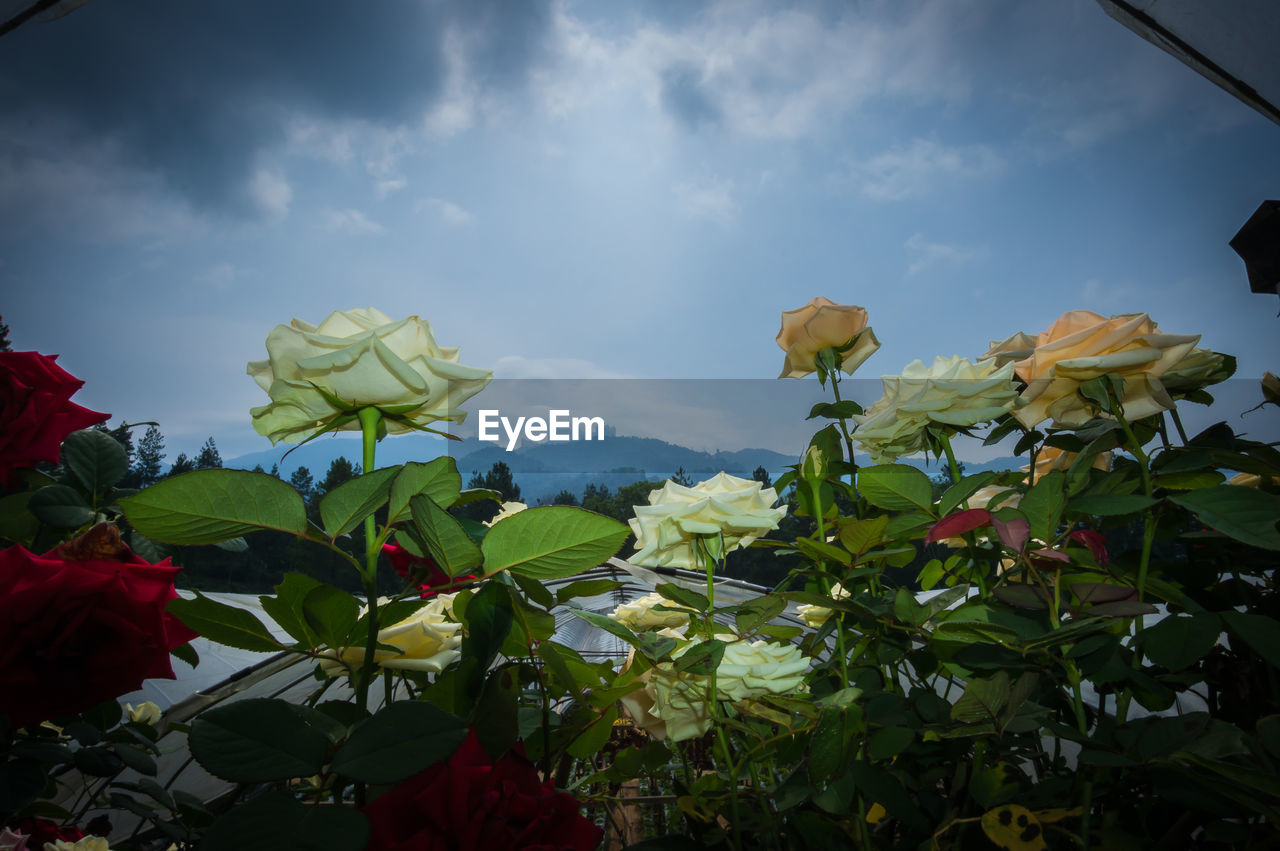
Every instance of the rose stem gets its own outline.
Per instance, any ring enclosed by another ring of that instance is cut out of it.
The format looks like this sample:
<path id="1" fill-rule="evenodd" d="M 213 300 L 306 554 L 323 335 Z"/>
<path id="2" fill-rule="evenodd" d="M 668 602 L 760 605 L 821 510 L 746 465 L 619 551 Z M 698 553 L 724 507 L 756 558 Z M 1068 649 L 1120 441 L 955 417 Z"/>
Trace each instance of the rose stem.
<path id="1" fill-rule="evenodd" d="M 362 576 L 366 596 L 368 625 L 364 661 L 356 681 L 356 703 L 362 710 L 367 709 L 368 693 L 376 668 L 374 661 L 378 631 L 377 608 L 377 566 L 378 552 L 375 517 L 371 513 L 364 521 L 365 549 L 365 567 Z M 381 419 L 381 412 L 375 407 L 362 407 L 358 412 L 363 441 L 363 475 L 372 472 L 374 468 L 378 425 Z M 356 784 L 355 793 L 357 806 L 364 806 L 364 784 Z"/>

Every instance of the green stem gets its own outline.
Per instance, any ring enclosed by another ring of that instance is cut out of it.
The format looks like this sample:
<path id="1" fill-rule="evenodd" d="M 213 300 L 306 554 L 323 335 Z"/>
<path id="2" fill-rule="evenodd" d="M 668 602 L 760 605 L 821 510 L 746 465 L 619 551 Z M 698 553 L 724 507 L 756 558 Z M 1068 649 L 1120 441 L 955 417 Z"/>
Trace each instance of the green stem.
<path id="1" fill-rule="evenodd" d="M 847 457 L 851 468 L 850 477 L 850 484 L 855 486 L 857 466 L 854 460 L 854 452 L 851 434 L 847 426 L 846 418 L 842 416 L 836 419 L 843 436 L 847 452 Z M 843 401 L 839 391 L 839 383 L 840 379 L 837 370 L 831 373 L 831 382 L 833 394 L 837 404 Z"/>
<path id="2" fill-rule="evenodd" d="M 371 514 L 364 519 L 365 563 L 362 578 L 366 596 L 368 624 L 364 661 L 357 680 L 357 706 L 366 707 L 369 687 L 375 675 L 376 668 L 374 656 L 377 645 L 378 624 L 377 619 L 377 562 L 379 553 L 375 517 Z M 359 410 L 358 415 L 362 430 L 363 444 L 363 474 L 371 473 L 374 468 L 378 425 L 381 419 L 381 412 L 376 407 L 366 407 Z"/>

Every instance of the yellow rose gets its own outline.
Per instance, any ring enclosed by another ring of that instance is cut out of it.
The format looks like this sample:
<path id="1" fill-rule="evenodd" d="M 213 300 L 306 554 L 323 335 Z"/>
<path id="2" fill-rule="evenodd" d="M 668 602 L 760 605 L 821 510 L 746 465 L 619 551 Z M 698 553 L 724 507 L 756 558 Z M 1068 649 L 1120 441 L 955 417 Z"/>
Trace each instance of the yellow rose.
<path id="1" fill-rule="evenodd" d="M 1078 310 L 1064 313 L 1048 330 L 1037 337 L 1034 352 L 1015 363 L 1015 372 L 1028 385 L 1022 396 L 1024 403 L 1014 414 L 1028 429 L 1050 418 L 1057 426 L 1072 427 L 1082 425 L 1099 413 L 1076 392 L 1082 383 L 1108 374 L 1123 377 L 1123 405 L 1126 418 L 1139 419 L 1175 406 L 1159 378 L 1187 355 L 1199 340 L 1199 335 L 1171 335 L 1161 333 L 1146 313 L 1104 317 L 1090 311 Z"/>
<path id="2" fill-rule="evenodd" d="M 389 649 L 375 648 L 374 663 L 383 668 L 438 673 L 461 656 L 462 625 L 451 620 L 453 599 L 457 594 L 440 594 L 409 617 L 395 624 L 379 630 L 377 637 L 378 644 L 398 648 L 398 652 Z M 363 643 L 338 650 L 329 649 L 322 652 L 319 657 L 322 670 L 330 677 L 363 667 L 365 659 L 365 648 Z"/>
<path id="3" fill-rule="evenodd" d="M 683 612 L 658 610 L 653 607 L 661 605 L 674 606 L 672 602 L 656 593 L 652 593 L 616 607 L 610 616 L 623 625 L 636 632 L 654 629 L 685 627 L 689 622 L 689 616 Z"/>
<path id="4" fill-rule="evenodd" d="M 810 604 L 802 604 L 797 607 L 797 613 L 810 628 L 816 629 L 824 624 L 833 614 L 833 610 L 829 608 Z M 850 596 L 850 592 L 842 587 L 841 583 L 835 583 L 832 587 L 830 596 L 834 599 L 842 599 Z"/>
<path id="5" fill-rule="evenodd" d="M 144 701 L 141 705 L 135 708 L 131 703 L 125 703 L 125 709 L 130 721 L 136 723 L 142 723 L 153 726 L 161 720 L 162 711 L 158 705 L 150 701 Z"/>
<path id="6" fill-rule="evenodd" d="M 675 566 L 702 571 L 693 542 L 696 537 L 723 535 L 723 553 L 747 546 L 758 537 L 776 527 L 786 513 L 786 507 L 772 508 L 777 499 L 776 490 L 762 486 L 758 481 L 741 479 L 722 472 L 708 480 L 687 488 L 668 480 L 662 488 L 649 493 L 649 506 L 636 506 L 630 525 L 636 537 L 637 553 L 630 559 L 635 564 L 649 566 Z"/>
<path id="7" fill-rule="evenodd" d="M 1073 463 L 1078 454 L 1053 447 L 1045 446 L 1036 455 L 1035 469 L 1032 478 L 1032 485 L 1045 475 L 1054 470 L 1066 471 Z M 1091 466 L 1105 472 L 1111 469 L 1113 453 L 1108 451 L 1099 453 Z M 1029 466 L 1024 465 L 1021 469 L 1024 473 L 1029 471 Z M 970 500 L 971 507 L 978 507 Z"/>
<path id="8" fill-rule="evenodd" d="M 298 319 L 271 330 L 266 342 L 268 360 L 249 362 L 247 372 L 271 398 L 270 404 L 250 409 L 255 429 L 275 442 L 298 442 L 324 429 L 328 424 L 363 407 L 376 407 L 383 413 L 388 433 L 405 433 L 438 421 L 461 421 L 466 415 L 457 406 L 481 390 L 493 376 L 490 371 L 459 364 L 459 349 L 437 346 L 430 325 L 414 316 L 396 322 L 373 308 L 334 312 L 317 327 Z M 343 430 L 360 430 L 359 421 L 351 419 L 338 427 Z"/>
<path id="9" fill-rule="evenodd" d="M 837 304 L 823 297 L 817 297 L 801 308 L 782 312 L 781 328 L 776 338 L 779 345 L 786 353 L 780 377 L 800 378 L 816 370 L 815 358 L 822 349 L 830 347 L 842 348 L 852 342 L 852 347 L 840 355 L 840 369 L 850 374 L 878 349 L 880 344 L 867 322 L 867 313 L 864 307 Z"/>
<path id="10" fill-rule="evenodd" d="M 499 513 L 490 520 L 484 522 L 484 525 L 490 527 L 494 524 L 506 518 L 522 511 L 526 510 L 528 506 L 524 503 L 511 501 L 501 503 Z"/>
<path id="11" fill-rule="evenodd" d="M 903 455 L 908 455 L 926 449 L 926 427 L 935 424 L 957 427 L 968 427 L 1000 417 L 1015 404 L 1017 393 L 1012 381 L 1013 363 L 998 366 L 994 358 L 973 363 L 957 356 L 947 358 L 939 356 L 929 368 L 917 359 L 908 365 L 900 376 L 883 376 L 884 395 L 863 414 L 851 417 L 858 424 L 853 438 L 870 453 L 874 463 L 885 463 Z"/>
<path id="12" fill-rule="evenodd" d="M 102 837 L 94 836 L 86 836 L 73 842 L 60 839 L 44 843 L 42 851 L 111 851 L 108 840 Z"/>

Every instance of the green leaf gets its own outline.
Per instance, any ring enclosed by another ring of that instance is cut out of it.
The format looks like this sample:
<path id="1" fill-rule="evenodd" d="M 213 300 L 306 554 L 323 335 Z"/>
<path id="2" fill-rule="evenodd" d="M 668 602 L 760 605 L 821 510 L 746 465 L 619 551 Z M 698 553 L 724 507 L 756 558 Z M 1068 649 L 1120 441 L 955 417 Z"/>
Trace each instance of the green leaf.
<path id="1" fill-rule="evenodd" d="M 1171 671 L 1179 671 L 1193 664 L 1209 652 L 1216 643 L 1222 631 L 1222 623 L 1216 615 L 1211 613 L 1202 613 L 1192 616 L 1168 616 L 1153 626 L 1146 628 L 1141 634 L 1142 647 L 1150 661 Z"/>
<path id="2" fill-rule="evenodd" d="M 1077 513 L 1100 516 L 1120 516 L 1138 513 L 1156 504 L 1159 500 L 1138 494 L 1098 494 L 1075 497 L 1069 504 L 1069 511 Z"/>
<path id="3" fill-rule="evenodd" d="M 950 487 L 943 493 L 938 506 L 938 516 L 945 516 L 949 514 L 965 500 L 982 488 L 992 483 L 996 478 L 996 473 L 988 471 L 964 477 Z"/>
<path id="4" fill-rule="evenodd" d="M 268 474 L 230 469 L 209 469 L 184 474 L 161 481 L 120 502 L 121 509 L 132 526 L 148 538 L 165 543 L 187 545 L 210 544 L 265 529 L 305 535 L 307 531 L 305 506 L 301 496 L 291 486 Z"/>
<path id="5" fill-rule="evenodd" d="M 953 720 L 968 723 L 994 722 L 999 719 L 1001 710 L 1010 696 L 1010 679 L 1007 671 L 999 670 L 990 678 L 976 678 L 969 681 L 964 693 L 952 707 L 951 716 Z"/>
<path id="6" fill-rule="evenodd" d="M 28 503 L 28 510 L 41 522 L 59 529 L 74 529 L 89 523 L 94 519 L 95 513 L 81 492 L 71 486 L 55 484 L 43 487 L 31 494 Z"/>
<path id="7" fill-rule="evenodd" d="M 1272 666 L 1280 667 L 1280 622 L 1261 614 L 1243 613 L 1230 610 L 1219 613 L 1231 635 L 1241 639 Z"/>
<path id="8" fill-rule="evenodd" d="M 699 592 L 670 583 L 659 583 L 655 588 L 656 592 L 664 598 L 687 608 L 702 612 L 706 612 L 710 605 L 707 597 Z"/>
<path id="9" fill-rule="evenodd" d="M 486 572 L 491 573 L 506 569 L 539 579 L 549 579 L 571 576 L 601 564 L 618 551 L 629 532 L 628 527 L 615 520 L 580 508 L 561 506 L 545 506 L 525 510 L 507 518 L 493 526 L 482 545 Z"/>
<path id="10" fill-rule="evenodd" d="M 388 501 L 392 480 L 400 473 L 400 467 L 388 467 L 365 474 L 345 482 L 327 493 L 321 500 L 319 508 L 323 527 L 330 538 L 334 539 L 353 530 L 367 517 Z"/>
<path id="11" fill-rule="evenodd" d="M 740 606 L 735 618 L 737 629 L 740 635 L 749 635 L 763 625 L 777 617 L 786 608 L 786 601 L 780 597 L 771 594 L 751 599 L 745 602 Z"/>
<path id="12" fill-rule="evenodd" d="M 465 721 L 425 702 L 398 701 L 390 704 L 355 727 L 348 741 L 335 754 L 332 767 L 337 772 L 356 781 L 371 784 L 391 784 L 401 781 L 450 756 L 462 742 L 467 732 Z"/>
<path id="13" fill-rule="evenodd" d="M 857 485 L 863 495 L 872 505 L 889 510 L 905 510 L 919 508 L 937 517 L 932 501 L 932 485 L 927 475 L 916 468 L 904 465 L 882 465 L 862 468 L 858 474 Z"/>
<path id="14" fill-rule="evenodd" d="M 389 525 L 394 524 L 406 518 L 410 501 L 413 496 L 424 495 L 445 508 L 451 507 L 457 502 L 462 482 L 453 457 L 443 456 L 426 463 L 411 462 L 404 465 L 392 485 L 390 494 Z"/>
<path id="15" fill-rule="evenodd" d="M 622 583 L 614 580 L 604 579 L 597 579 L 593 580 L 583 580 L 572 582 L 556 590 L 556 599 L 558 603 L 563 603 L 567 600 L 577 597 L 589 597 L 607 593 L 617 588 L 621 587 Z"/>
<path id="16" fill-rule="evenodd" d="M 268 629 L 257 617 L 247 610 L 214 601 L 196 591 L 194 599 L 177 598 L 169 602 L 166 610 L 174 615 L 186 625 L 204 637 L 216 642 L 240 649 L 262 652 L 282 651 L 283 645 L 273 637 Z"/>
<path id="17" fill-rule="evenodd" d="M 95 429 L 86 429 L 70 433 L 63 442 L 61 450 L 62 465 L 84 486 L 87 493 L 100 495 L 104 494 L 128 472 L 129 462 L 124 448 L 110 435 Z"/>
<path id="18" fill-rule="evenodd" d="M 415 528 L 435 561 L 451 577 L 463 575 L 480 565 L 484 559 L 481 549 L 467 533 L 460 523 L 442 507 L 427 496 L 419 494 L 410 499 L 411 512 Z"/>
<path id="19" fill-rule="evenodd" d="M 1216 486 L 1225 480 L 1225 476 L 1217 470 L 1193 470 L 1195 471 L 1176 472 L 1154 476 L 1153 482 L 1156 487 L 1172 490 L 1194 490 Z"/>
<path id="20" fill-rule="evenodd" d="M 286 847 L 298 851 L 362 851 L 368 842 L 369 822 L 357 809 L 341 806 L 305 805 L 288 792 L 275 790 L 233 807 L 209 827 L 199 847 L 204 851 L 277 851 Z"/>
<path id="21" fill-rule="evenodd" d="M 360 604 L 350 593 L 329 585 L 320 584 L 307 591 L 302 599 L 301 610 L 303 621 L 323 643 L 334 649 L 346 647 L 352 630 L 359 619 Z M 364 645 L 364 636 L 360 636 L 358 643 Z"/>
<path id="22" fill-rule="evenodd" d="M 686 674 L 708 676 L 717 669 L 723 657 L 725 650 L 725 642 L 718 639 L 711 639 L 691 646 L 675 660 L 675 670 Z"/>
<path id="23" fill-rule="evenodd" d="M 1215 530 L 1244 543 L 1270 550 L 1280 550 L 1280 534 L 1275 526 L 1280 517 L 1280 498 L 1260 490 L 1242 486 L 1220 485 L 1213 487 L 1168 497 L 1170 501 L 1189 509 L 1204 523 Z"/>
<path id="24" fill-rule="evenodd" d="M 488 582 L 468 601 L 463 618 L 466 628 L 463 644 L 463 655 L 477 660 L 481 670 L 487 670 L 497 655 L 511 628 L 514 615 L 510 593 L 501 582 Z"/>
<path id="25" fill-rule="evenodd" d="M 1043 476 L 1033 485 L 1023 497 L 1018 507 L 1029 522 L 1031 536 L 1047 542 L 1056 534 L 1066 502 L 1065 483 L 1065 474 L 1058 470 L 1054 470 Z"/>
<path id="26" fill-rule="evenodd" d="M 280 584 L 275 587 L 275 596 L 259 596 L 259 600 L 265 613 L 269 615 L 273 620 L 293 638 L 311 648 L 317 647 L 320 642 L 318 634 L 308 624 L 303 612 L 303 603 L 305 595 L 322 583 L 301 573 L 287 573 Z"/>
<path id="27" fill-rule="evenodd" d="M 886 515 L 880 515 L 873 518 L 847 521 L 840 524 L 839 529 L 839 540 L 850 552 L 856 555 L 861 555 L 882 542 L 890 518 Z"/>
<path id="28" fill-rule="evenodd" d="M 205 711 L 192 722 L 188 740 L 192 755 L 209 773 L 228 781 L 255 783 L 309 776 L 320 772 L 327 760 L 329 740 L 325 733 L 309 725 L 292 704 L 279 699 L 245 699 Z"/>

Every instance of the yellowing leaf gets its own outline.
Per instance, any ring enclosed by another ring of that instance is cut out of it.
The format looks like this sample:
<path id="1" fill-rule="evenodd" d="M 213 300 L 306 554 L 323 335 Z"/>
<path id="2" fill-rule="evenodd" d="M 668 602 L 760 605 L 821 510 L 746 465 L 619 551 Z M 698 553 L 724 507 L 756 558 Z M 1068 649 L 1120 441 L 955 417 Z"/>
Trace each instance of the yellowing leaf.
<path id="1" fill-rule="evenodd" d="M 1043 838 L 1043 828 L 1034 814 L 1027 808 L 1014 804 L 1000 806 L 991 810 L 981 816 L 981 826 L 991 841 L 1006 851 L 1045 851 L 1047 847 Z"/>
<path id="2" fill-rule="evenodd" d="M 886 814 L 885 808 L 880 803 L 873 803 L 866 816 L 866 821 L 871 824 L 878 824 Z"/>

